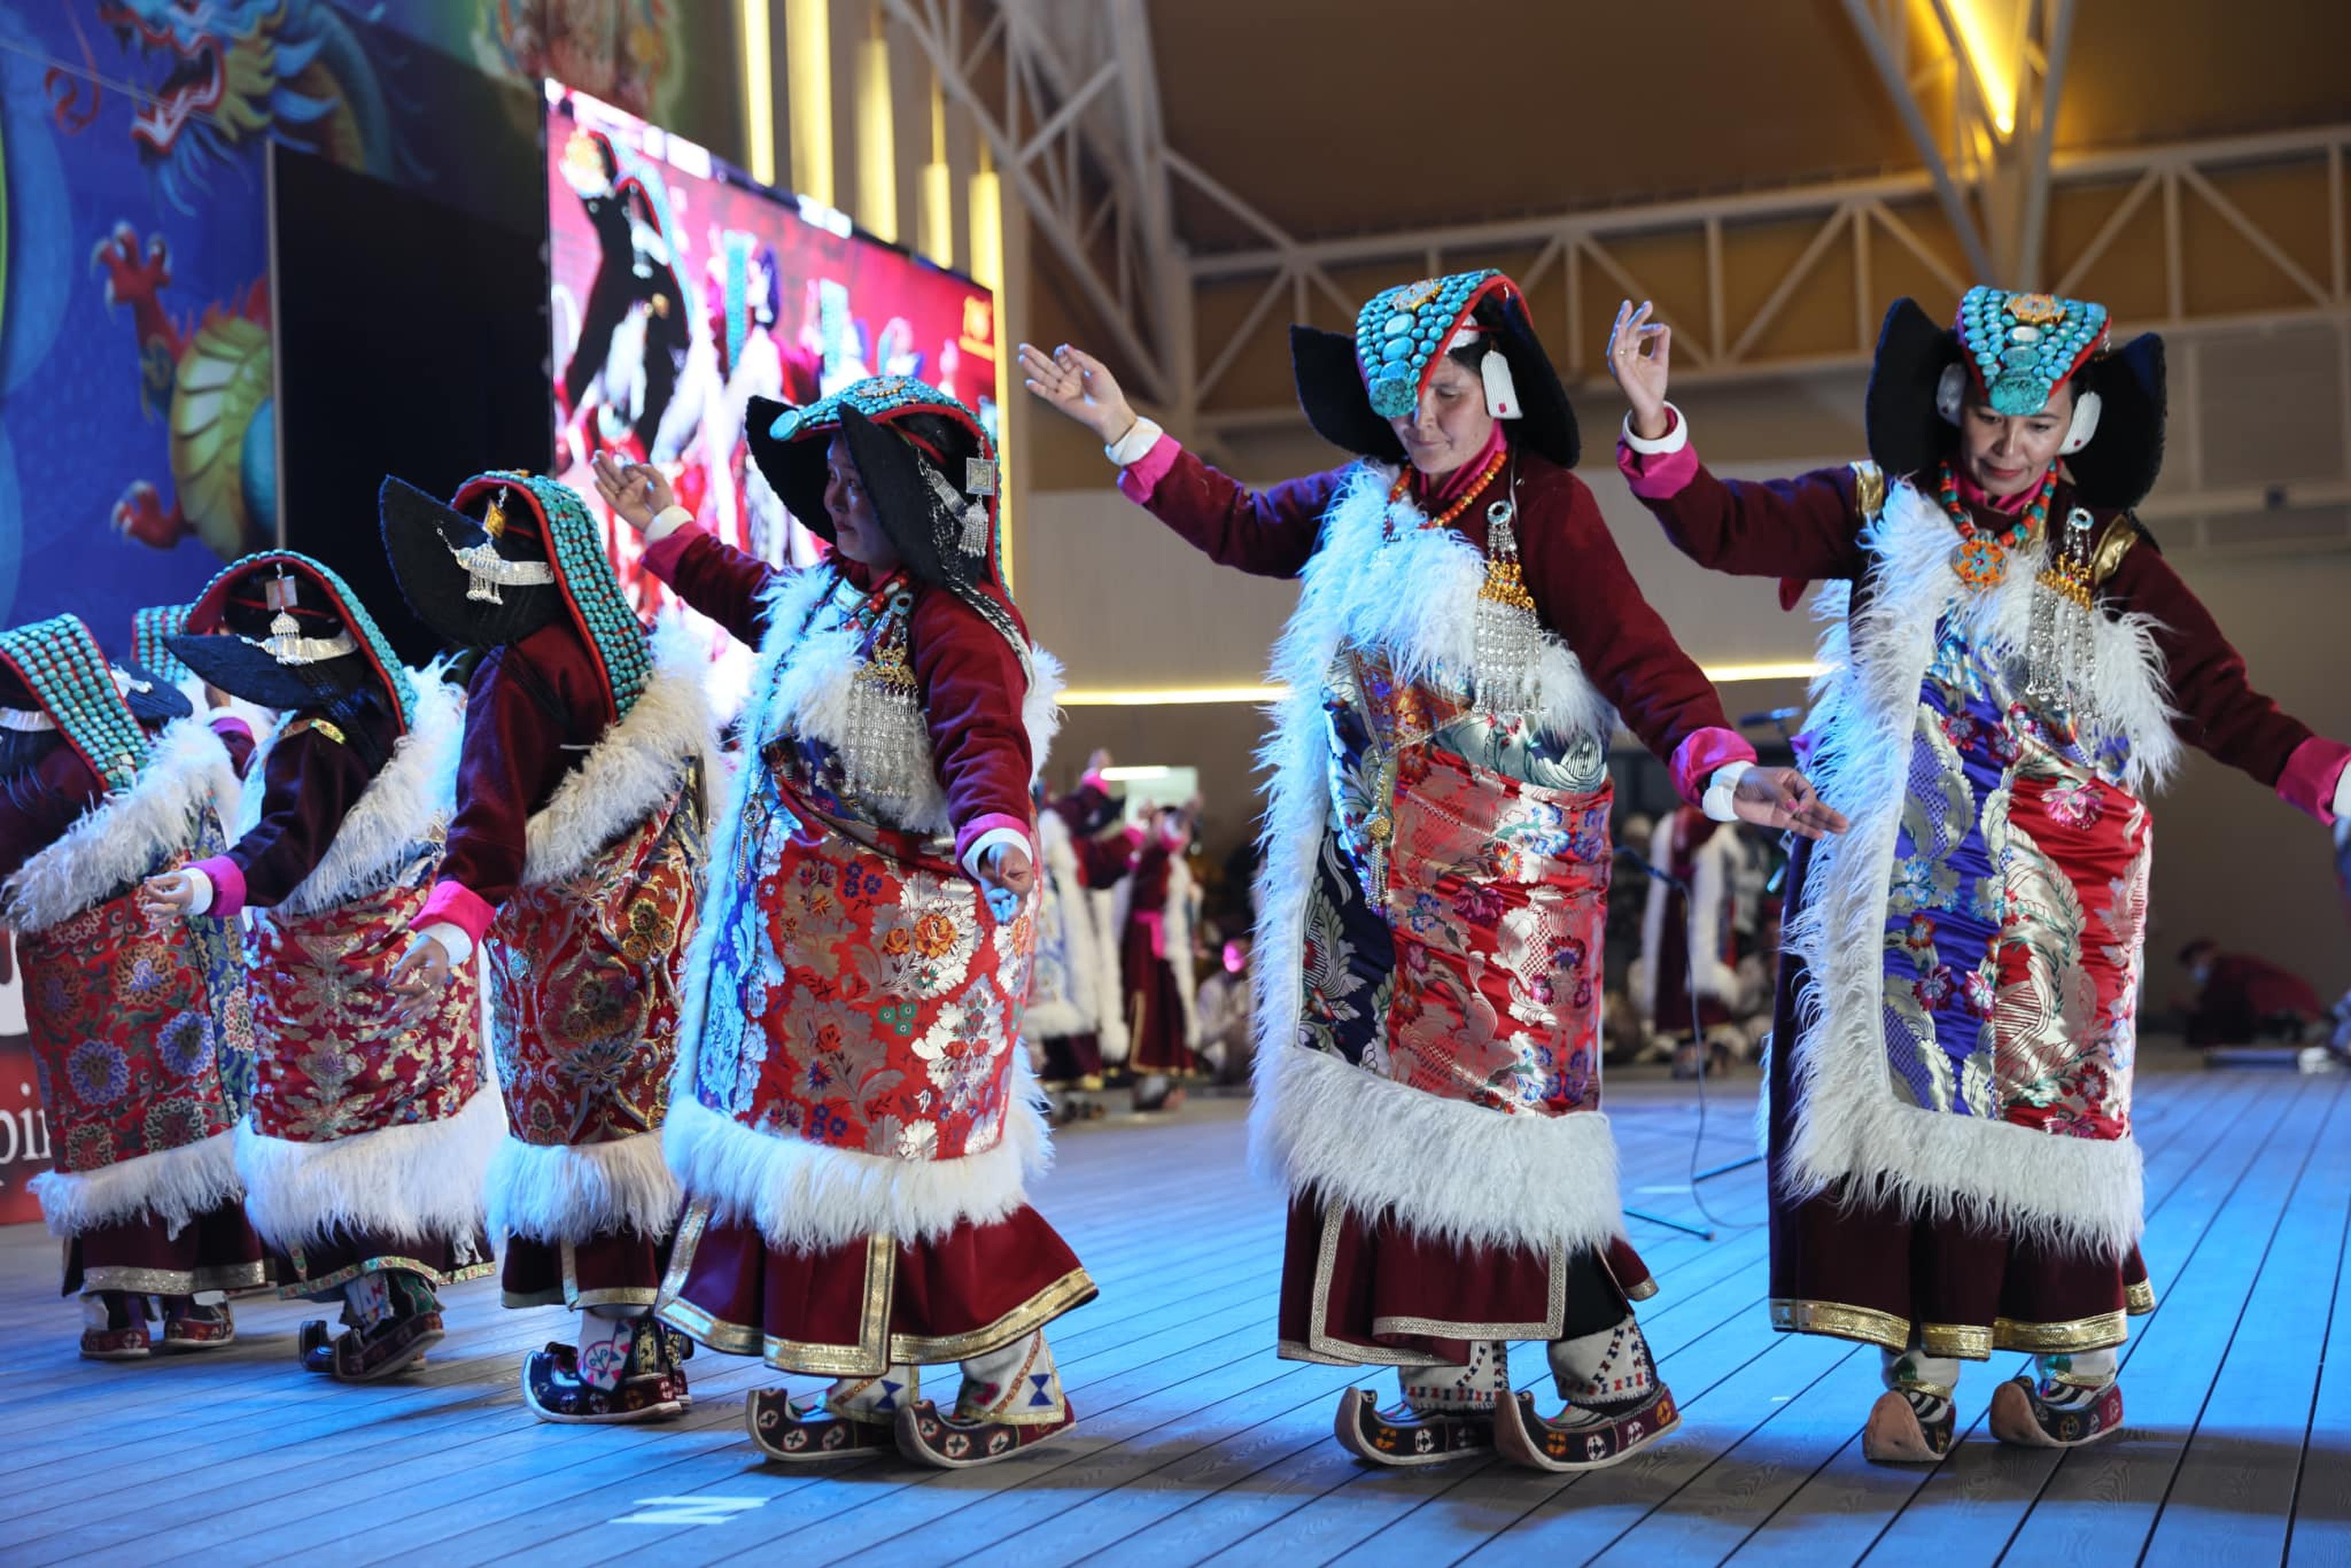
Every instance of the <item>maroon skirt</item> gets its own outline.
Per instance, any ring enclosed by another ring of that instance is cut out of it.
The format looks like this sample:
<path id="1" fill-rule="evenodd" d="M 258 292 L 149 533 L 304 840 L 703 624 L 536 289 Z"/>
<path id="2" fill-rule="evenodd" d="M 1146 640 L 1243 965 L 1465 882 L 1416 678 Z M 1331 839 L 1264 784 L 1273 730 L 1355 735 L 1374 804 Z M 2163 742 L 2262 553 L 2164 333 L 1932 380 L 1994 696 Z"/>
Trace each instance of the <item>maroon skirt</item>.
<path id="1" fill-rule="evenodd" d="M 2111 1347 L 2126 1341 L 2127 1317 L 2153 1312 L 2156 1299 L 2137 1248 L 2119 1259 L 2055 1248 L 1982 1225 L 1907 1218 L 1890 1201 L 1855 1199 L 1844 1183 L 1805 1197 L 1789 1197 L 1777 1174 L 1792 1141 L 1802 1091 L 1790 1051 L 1774 1048 L 1770 1059 L 1771 1247 L 1770 1311 L 1774 1328 L 1874 1343 L 1896 1352 L 1917 1345 L 1931 1356 L 1982 1361 L 1998 1350 L 2053 1354 Z M 1774 1004 L 1773 1040 L 1794 1040 L 1804 964 L 1783 949 Z M 1791 862 L 1789 907 L 1800 900 L 1810 845 L 1800 841 Z"/>
<path id="2" fill-rule="evenodd" d="M 1104 1068 L 1098 1032 L 1089 1031 L 1075 1034 L 1046 1037 L 1040 1041 L 1044 1063 L 1039 1078 L 1046 1088 L 1100 1088 Z"/>
<path id="3" fill-rule="evenodd" d="M 193 1218 L 174 1235 L 151 1210 L 138 1218 L 88 1229 L 66 1242 L 63 1293 L 106 1291 L 176 1296 L 219 1291 L 234 1294 L 266 1288 L 272 1276 L 265 1248 L 247 1220 L 241 1200 L 229 1200 Z"/>
<path id="4" fill-rule="evenodd" d="M 1172 965 L 1154 953 L 1150 929 L 1140 922 L 1130 923 L 1122 945 L 1122 970 L 1127 993 L 1125 1003 L 1132 1040 L 1129 1066 L 1138 1075 L 1154 1071 L 1186 1077 L 1198 1072 L 1198 1064 L 1186 1040 L 1184 1000 Z"/>
<path id="5" fill-rule="evenodd" d="M 1458 1246 L 1416 1236 L 1391 1220 L 1370 1225 L 1342 1205 L 1293 1197 L 1289 1211 L 1279 1313 L 1279 1354 L 1285 1358 L 1343 1365 L 1465 1364 L 1476 1341 L 1554 1341 L 1614 1328 L 1630 1312 L 1630 1303 L 1656 1294 L 1656 1282 L 1629 1242 L 1619 1237 L 1604 1249 L 1519 1249 Z"/>
<path id="6" fill-rule="evenodd" d="M 578 1311 L 591 1307 L 650 1307 L 655 1304 L 671 1254 L 670 1238 L 653 1239 L 631 1229 L 601 1233 L 583 1242 L 552 1242 L 509 1236 L 501 1263 L 502 1304 L 511 1309 L 559 1305 Z"/>
<path id="7" fill-rule="evenodd" d="M 1002 1221 L 982 1226 L 961 1223 L 937 1239 L 901 1244 L 879 1235 L 816 1253 L 772 1249 L 754 1224 L 713 1221 L 706 1201 L 693 1204 L 680 1223 L 657 1313 L 666 1322 L 721 1353 L 758 1356 L 782 1371 L 835 1376 L 878 1375 L 893 1364 L 936 1364 L 962 1361 L 1009 1344 L 1096 1296 L 1096 1287 L 1069 1247 L 1043 1218 L 1025 1205 Z"/>
<path id="8" fill-rule="evenodd" d="M 339 1230 L 325 1241 L 272 1252 L 272 1261 L 282 1299 L 337 1300 L 345 1285 L 369 1273 L 398 1270 L 420 1275 L 435 1290 L 490 1274 L 497 1266 L 487 1232 L 477 1228 L 473 1236 L 457 1241 L 443 1239 L 423 1239 L 383 1233 Z"/>

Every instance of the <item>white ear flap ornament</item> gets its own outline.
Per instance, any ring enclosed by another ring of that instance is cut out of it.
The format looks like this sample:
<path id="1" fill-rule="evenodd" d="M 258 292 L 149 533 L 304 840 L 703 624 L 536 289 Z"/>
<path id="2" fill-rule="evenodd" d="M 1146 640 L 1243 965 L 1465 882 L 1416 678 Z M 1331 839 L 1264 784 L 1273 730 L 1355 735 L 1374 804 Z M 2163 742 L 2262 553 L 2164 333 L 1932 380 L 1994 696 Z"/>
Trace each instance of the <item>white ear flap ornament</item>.
<path id="1" fill-rule="evenodd" d="M 1493 418 L 1509 420 L 1521 417 L 1522 411 L 1508 361 L 1498 350 L 1489 349 L 1480 359 L 1480 372 L 1488 413 Z"/>
<path id="2" fill-rule="evenodd" d="M 1969 383 L 1968 372 L 1965 366 L 1955 362 L 1946 367 L 1939 377 L 1937 388 L 1935 404 L 1938 413 L 1946 423 L 1955 425 L 1959 423 Z"/>
<path id="3" fill-rule="evenodd" d="M 2062 455 L 2071 455 L 2078 452 L 2089 444 L 2096 432 L 2102 411 L 2102 400 L 2097 392 L 2084 391 L 2077 393 L 2068 431 L 2060 449 Z"/>

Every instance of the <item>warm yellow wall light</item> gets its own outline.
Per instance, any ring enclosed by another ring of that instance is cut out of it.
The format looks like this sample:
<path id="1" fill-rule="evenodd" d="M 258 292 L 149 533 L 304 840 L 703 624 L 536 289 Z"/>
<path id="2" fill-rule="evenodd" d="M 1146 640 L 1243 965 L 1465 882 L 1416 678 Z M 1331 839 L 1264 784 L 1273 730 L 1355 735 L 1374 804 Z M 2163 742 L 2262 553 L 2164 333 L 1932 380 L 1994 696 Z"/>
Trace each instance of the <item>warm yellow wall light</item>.
<path id="1" fill-rule="evenodd" d="M 857 219 L 869 232 L 886 241 L 896 242 L 898 235 L 894 118 L 889 52 L 878 0 L 872 0 L 870 36 L 859 45 L 856 78 L 856 101 L 858 196 Z"/>
<path id="2" fill-rule="evenodd" d="M 784 0 L 785 8 L 789 117 L 791 134 L 791 183 L 795 193 L 827 207 L 835 206 L 831 55 L 829 21 L 830 0 Z"/>
<path id="3" fill-rule="evenodd" d="M 918 217 L 917 249 L 941 267 L 954 268 L 956 255 L 953 219 L 952 172 L 947 160 L 945 99 L 941 84 L 933 71 L 929 89 L 930 124 L 930 157 L 922 172 L 921 198 Z"/>
<path id="4" fill-rule="evenodd" d="M 1262 704 L 1279 701 L 1289 695 L 1289 688 L 1276 684 L 1219 686 L 1119 689 L 1072 688 L 1062 693 L 1059 701 L 1064 706 L 1135 706 L 1231 704 Z M 1707 667 L 1702 672 L 1712 684 L 1728 685 L 1766 680 L 1811 679 L 1824 668 L 1813 661 L 1725 664 Z"/>
<path id="5" fill-rule="evenodd" d="M 766 186 L 776 183 L 776 134 L 772 70 L 771 0 L 738 0 L 739 31 L 742 53 L 747 165 L 753 178 Z"/>
<path id="6" fill-rule="evenodd" d="M 2017 63 L 2009 57 L 2008 43 L 2011 36 L 2010 8 L 2014 0 L 1948 0 L 1966 55 L 2001 135 L 2011 135 L 2015 126 L 2013 110 L 2018 89 Z"/>

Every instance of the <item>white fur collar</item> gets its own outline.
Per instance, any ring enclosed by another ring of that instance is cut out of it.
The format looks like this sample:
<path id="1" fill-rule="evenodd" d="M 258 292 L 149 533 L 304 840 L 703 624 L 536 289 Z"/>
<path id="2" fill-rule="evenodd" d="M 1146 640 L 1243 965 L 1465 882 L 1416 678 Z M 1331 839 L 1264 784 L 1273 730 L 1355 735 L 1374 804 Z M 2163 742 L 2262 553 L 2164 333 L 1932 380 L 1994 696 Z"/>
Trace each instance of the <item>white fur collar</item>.
<path id="1" fill-rule="evenodd" d="M 464 693 L 443 681 L 437 665 L 411 673 L 416 698 L 413 722 L 340 823 L 325 854 L 306 878 L 277 907 L 287 915 L 303 915 L 333 908 L 379 888 L 413 857 L 420 845 L 444 828 L 453 812 L 456 766 L 464 723 Z M 267 755 L 284 733 L 282 725 L 258 747 L 248 770 L 238 837 L 257 824 L 263 807 Z"/>
<path id="2" fill-rule="evenodd" d="M 1395 469 L 1366 462 L 1357 466 L 1325 514 L 1322 542 L 1303 572 L 1301 601 L 1274 651 L 1274 674 L 1293 689 L 1319 693 L 1332 661 L 1345 644 L 1384 654 L 1403 680 L 1439 679 L 1458 688 L 1476 675 L 1475 615 L 1488 565 L 1480 549 L 1453 530 L 1423 528 L 1424 514 L 1411 500 L 1386 501 Z M 1585 676 L 1575 654 L 1563 640 L 1545 629 L 1539 676 L 1539 712 L 1543 728 L 1557 739 L 1594 734 L 1604 743 L 1615 730 L 1615 714 Z"/>
<path id="3" fill-rule="evenodd" d="M 218 800 L 233 798 L 236 786 L 225 748 L 203 716 L 177 719 L 154 741 L 151 761 L 130 789 L 110 795 L 77 821 L 57 841 L 29 859 L 0 890 L 7 924 L 20 931 L 44 930 L 82 912 L 162 868 L 165 860 L 184 855 L 193 847 L 197 815 Z"/>
<path id="4" fill-rule="evenodd" d="M 675 798 L 694 760 L 703 761 L 705 780 L 713 779 L 713 722 L 705 678 L 709 662 L 702 643 L 677 615 L 665 615 L 653 635 L 653 676 L 627 716 L 602 735 L 528 823 L 525 885 L 559 882 L 583 868 L 610 844 Z"/>

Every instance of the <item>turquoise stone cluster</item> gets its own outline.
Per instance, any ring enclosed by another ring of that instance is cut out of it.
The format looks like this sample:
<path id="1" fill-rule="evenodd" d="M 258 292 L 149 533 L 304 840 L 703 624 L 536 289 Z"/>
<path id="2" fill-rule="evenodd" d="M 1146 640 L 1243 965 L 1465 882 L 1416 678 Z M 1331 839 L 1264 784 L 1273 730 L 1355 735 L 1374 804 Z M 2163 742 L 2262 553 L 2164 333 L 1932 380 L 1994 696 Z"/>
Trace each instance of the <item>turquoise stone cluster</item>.
<path id="1" fill-rule="evenodd" d="M 1416 413 L 1424 375 L 1487 286 L 1503 276 L 1496 269 L 1483 269 L 1391 287 L 1375 296 L 1358 314 L 1355 335 L 1357 357 L 1374 412 L 1384 419 L 1409 418 Z"/>
<path id="2" fill-rule="evenodd" d="M 324 586 L 332 599 L 334 612 L 367 652 L 390 684 L 403 731 L 413 725 L 415 715 L 415 693 L 408 673 L 379 627 L 344 580 L 329 567 L 302 553 L 287 550 L 271 550 L 254 553 L 230 564 L 215 576 L 197 602 L 210 604 L 217 594 L 225 601 L 228 586 L 238 578 L 256 575 L 269 567 L 293 567 Z"/>
<path id="3" fill-rule="evenodd" d="M 184 633 L 193 604 L 149 606 L 135 612 L 133 626 L 133 658 L 143 668 L 175 686 L 193 674 L 171 651 L 166 639 Z"/>
<path id="4" fill-rule="evenodd" d="M 1971 287 L 1960 301 L 1957 329 L 1962 350 L 1973 362 L 1992 409 L 2004 415 L 2023 416 L 2040 413 L 2058 386 L 2105 342 L 2109 329 L 2107 311 L 2102 305 L 2040 293 L 2018 293 L 1985 286 Z"/>
<path id="5" fill-rule="evenodd" d="M 643 624 L 623 594 L 604 547 L 601 528 L 577 491 L 551 478 L 511 471 L 493 471 L 482 476 L 511 484 L 534 495 L 546 525 L 548 550 L 559 583 L 604 672 L 611 692 L 616 719 L 626 716 L 651 682 L 652 665 L 650 641 Z"/>
<path id="6" fill-rule="evenodd" d="M 107 660 L 86 625 L 75 615 L 62 614 L 0 633 L 0 655 L 21 674 L 42 708 L 54 720 L 68 743 L 102 776 L 110 790 L 129 789 L 152 756 L 148 738 L 115 685 Z"/>
<path id="7" fill-rule="evenodd" d="M 931 412 L 965 423 L 979 439 L 982 457 L 993 459 L 994 449 L 977 415 L 963 402 L 929 383 L 912 377 L 888 376 L 865 379 L 808 404 L 786 410 L 770 426 L 772 438 L 789 442 L 839 426 L 841 406 L 852 407 L 866 418 L 879 422 L 904 412 Z"/>

